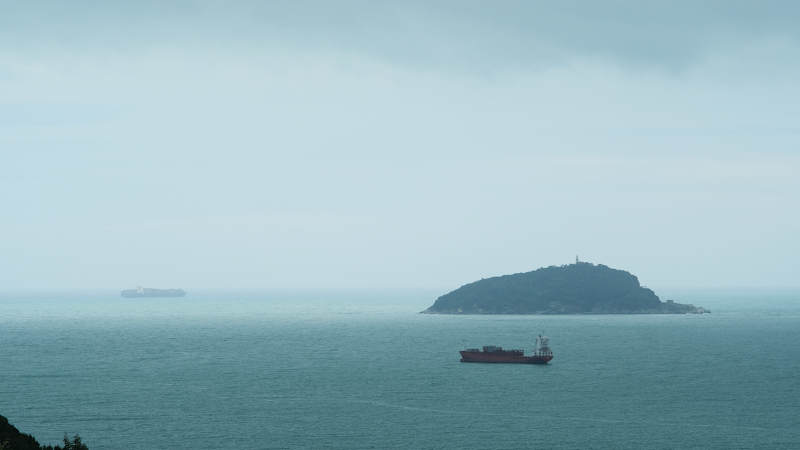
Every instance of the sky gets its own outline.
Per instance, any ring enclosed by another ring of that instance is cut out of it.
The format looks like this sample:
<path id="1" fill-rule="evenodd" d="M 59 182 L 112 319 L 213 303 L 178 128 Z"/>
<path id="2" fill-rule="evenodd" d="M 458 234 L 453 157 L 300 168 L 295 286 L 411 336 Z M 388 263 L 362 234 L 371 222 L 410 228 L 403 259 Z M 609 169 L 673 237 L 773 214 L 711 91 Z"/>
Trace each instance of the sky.
<path id="1" fill-rule="evenodd" d="M 0 2 L 0 289 L 168 287 L 205 288 L 358 289 L 431 288 L 446 291 L 480 278 L 585 260 L 631 271 L 650 288 L 708 287 L 799 287 L 796 259 L 800 253 L 800 3 L 792 1 L 624 2 L 342 1 Z"/>

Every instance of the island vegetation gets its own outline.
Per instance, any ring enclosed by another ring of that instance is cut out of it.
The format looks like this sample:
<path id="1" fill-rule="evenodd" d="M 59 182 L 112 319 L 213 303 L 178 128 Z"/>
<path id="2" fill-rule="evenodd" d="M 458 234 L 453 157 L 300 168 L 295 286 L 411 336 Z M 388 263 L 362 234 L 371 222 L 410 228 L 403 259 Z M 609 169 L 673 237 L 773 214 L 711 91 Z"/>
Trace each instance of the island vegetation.
<path id="1" fill-rule="evenodd" d="M 40 445 L 36 439 L 29 434 L 22 433 L 14 426 L 10 424 L 6 417 L 0 415 L 0 450 L 88 450 L 88 447 L 82 442 L 81 438 L 77 435 L 70 439 L 67 435 L 64 436 L 62 445 Z"/>
<path id="2" fill-rule="evenodd" d="M 575 264 L 545 267 L 533 271 L 484 279 L 465 285 L 438 298 L 433 305 L 423 312 L 434 314 L 671 314 L 706 313 L 711 311 L 693 305 L 677 303 L 671 300 L 664 302 L 650 289 L 640 285 L 638 278 L 631 273 L 602 265 L 576 261 Z"/>

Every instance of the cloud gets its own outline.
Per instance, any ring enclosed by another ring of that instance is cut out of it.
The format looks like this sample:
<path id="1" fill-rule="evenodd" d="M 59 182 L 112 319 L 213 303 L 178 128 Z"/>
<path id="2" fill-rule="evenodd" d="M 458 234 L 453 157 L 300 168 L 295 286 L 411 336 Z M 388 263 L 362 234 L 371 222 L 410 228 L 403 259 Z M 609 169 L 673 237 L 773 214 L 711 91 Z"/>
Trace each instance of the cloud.
<path id="1" fill-rule="evenodd" d="M 798 107 L 800 103 L 797 5 L 777 2 L 501 2 L 142 2 L 32 2 L 0 4 L 0 201 L 9 212 L 0 226 L 0 285 L 35 285 L 44 277 L 54 286 L 127 284 L 139 274 L 186 285 L 263 285 L 302 285 L 395 285 L 404 281 L 438 286 L 558 262 L 577 251 L 612 265 L 640 267 L 649 280 L 710 280 L 717 285 L 744 275 L 747 283 L 795 283 L 785 270 L 798 252 L 797 211 L 786 207 L 798 193 Z M 753 260 L 764 272 L 757 278 L 740 259 Z M 750 236 L 745 251 L 734 245 L 741 236 Z M 698 248 L 714 249 L 697 258 L 686 257 Z"/>
<path id="2" fill-rule="evenodd" d="M 227 2 L 205 1 L 171 2 L 32 2 L 3 4 L 0 16 L 0 39 L 6 50 L 44 51 L 134 53 L 143 49 L 196 46 L 201 49 L 268 51 L 277 48 L 314 53 L 353 54 L 385 62 L 427 69 L 489 73 L 520 68 L 548 68 L 587 58 L 602 59 L 613 63 L 680 71 L 720 52 L 733 52 L 760 42 L 785 41 L 796 50 L 800 36 L 800 4 L 792 1 L 711 1 L 707 2 L 567 1 L 507 1 L 496 3 L 477 1 L 404 2 L 358 1 L 328 2 L 302 1 L 282 2 Z"/>

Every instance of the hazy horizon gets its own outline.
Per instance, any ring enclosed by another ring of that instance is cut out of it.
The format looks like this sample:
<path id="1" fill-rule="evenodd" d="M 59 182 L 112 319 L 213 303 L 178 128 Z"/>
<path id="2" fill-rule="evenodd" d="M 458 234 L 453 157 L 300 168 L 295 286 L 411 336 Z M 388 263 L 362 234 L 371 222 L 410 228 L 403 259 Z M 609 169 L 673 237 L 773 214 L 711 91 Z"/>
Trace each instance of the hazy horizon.
<path id="1" fill-rule="evenodd" d="M 519 273 L 519 271 L 481 275 L 477 278 L 459 281 L 449 285 L 423 285 L 405 284 L 374 286 L 336 286 L 309 286 L 301 284 L 291 285 L 258 286 L 234 285 L 180 285 L 173 283 L 130 283 L 123 285 L 67 286 L 42 286 L 0 287 L 0 294 L 71 293 L 99 293 L 104 292 L 117 294 L 122 290 L 140 287 L 157 288 L 182 288 L 190 294 L 222 292 L 221 293 L 295 293 L 308 294 L 328 292 L 335 293 L 364 293 L 397 293 L 410 292 L 436 294 L 434 298 L 456 289 L 462 286 L 482 279 Z M 771 285 L 721 284 L 717 285 L 705 284 L 653 284 L 637 276 L 642 286 L 652 289 L 662 299 L 678 299 L 674 293 L 752 293 L 797 293 L 800 289 L 800 284 Z M 633 270 L 623 269 L 635 275 Z M 523 272 L 539 269 L 534 268 Z"/>
<path id="2" fill-rule="evenodd" d="M 629 271 L 654 290 L 673 288 L 799 288 L 795 260 L 800 252 L 800 147 L 800 4 L 793 2 L 546 3 L 542 2 L 257 2 L 17 3 L 0 1 L 0 286 L 0 290 L 154 287 L 269 289 L 451 289 L 482 278 L 571 263 L 575 258 Z"/>

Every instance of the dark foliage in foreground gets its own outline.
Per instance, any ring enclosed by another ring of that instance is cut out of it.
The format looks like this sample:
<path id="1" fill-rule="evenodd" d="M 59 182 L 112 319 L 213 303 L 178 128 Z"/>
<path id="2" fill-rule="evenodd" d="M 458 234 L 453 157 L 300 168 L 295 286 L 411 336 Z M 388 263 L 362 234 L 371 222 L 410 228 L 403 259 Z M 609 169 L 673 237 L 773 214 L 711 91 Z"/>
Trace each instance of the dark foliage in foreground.
<path id="1" fill-rule="evenodd" d="M 76 435 L 71 439 L 65 435 L 63 439 L 63 444 L 53 446 L 47 445 L 43 446 L 39 444 L 37 440 L 29 434 L 21 433 L 17 428 L 10 424 L 4 416 L 0 415 L 0 450 L 88 450 L 87 446 L 83 444 L 80 437 Z"/>

